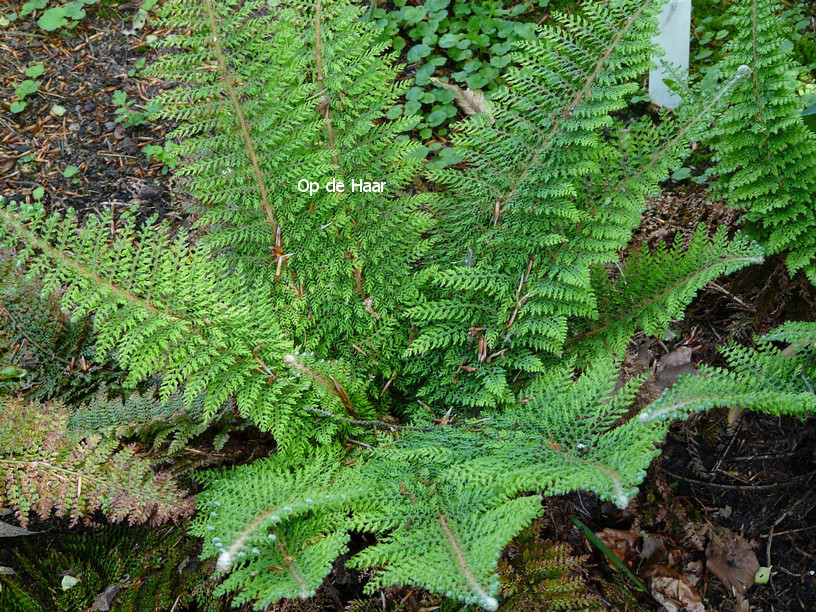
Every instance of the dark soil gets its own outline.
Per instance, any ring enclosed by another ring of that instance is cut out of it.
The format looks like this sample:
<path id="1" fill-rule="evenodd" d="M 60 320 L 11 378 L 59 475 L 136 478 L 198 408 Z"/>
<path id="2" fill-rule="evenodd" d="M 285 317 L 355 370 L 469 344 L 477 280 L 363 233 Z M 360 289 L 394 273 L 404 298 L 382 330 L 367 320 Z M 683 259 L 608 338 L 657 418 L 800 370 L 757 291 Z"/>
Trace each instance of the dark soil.
<path id="1" fill-rule="evenodd" d="M 164 218 L 181 215 L 180 208 L 173 200 L 169 177 L 161 163 L 149 163 L 141 149 L 147 145 L 164 145 L 167 126 L 149 120 L 130 128 L 116 119 L 113 92 L 124 91 L 133 110 L 139 111 L 158 89 L 158 82 L 140 76 L 136 64 L 143 57 L 150 61 L 156 56 L 147 43 L 148 36 L 165 34 L 147 26 L 130 37 L 123 32 L 129 28 L 140 1 L 89 6 L 86 17 L 73 29 L 45 35 L 30 19 L 20 20 L 2 31 L 0 41 L 0 195 L 8 199 L 31 200 L 37 186 L 45 189 L 44 202 L 50 210 L 76 209 L 80 217 L 105 209 L 122 210 L 137 205 L 143 215 L 157 214 Z M 46 67 L 39 90 L 26 98 L 27 106 L 23 112 L 15 115 L 8 110 L 16 88 L 25 78 L 25 69 L 40 62 Z M 50 111 L 56 103 L 67 111 L 60 118 Z M 62 174 L 71 165 L 80 171 L 68 179 Z M 20 7 L 4 6 L 4 11 Z"/>

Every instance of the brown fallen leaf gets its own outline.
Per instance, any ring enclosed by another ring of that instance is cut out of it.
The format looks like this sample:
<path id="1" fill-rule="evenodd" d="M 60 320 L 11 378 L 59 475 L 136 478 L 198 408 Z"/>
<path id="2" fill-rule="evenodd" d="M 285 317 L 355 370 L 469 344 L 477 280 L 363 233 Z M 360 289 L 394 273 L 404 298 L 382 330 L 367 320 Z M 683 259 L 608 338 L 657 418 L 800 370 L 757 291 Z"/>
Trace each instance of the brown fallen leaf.
<path id="1" fill-rule="evenodd" d="M 648 534 L 643 537 L 642 549 L 639 556 L 647 563 L 655 563 L 660 561 L 666 557 L 667 552 L 665 544 L 662 537 L 658 535 Z"/>
<path id="2" fill-rule="evenodd" d="M 127 573 L 119 582 L 109 586 L 95 598 L 89 612 L 106 612 L 109 610 L 114 598 L 122 587 L 130 582 L 130 578 Z"/>
<path id="3" fill-rule="evenodd" d="M 658 371 L 659 371 L 669 368 L 678 367 L 690 363 L 692 353 L 692 349 L 689 347 L 682 346 L 662 357 L 659 361 L 657 367 Z"/>
<path id="4" fill-rule="evenodd" d="M 466 115 L 471 116 L 482 112 L 487 113 L 492 124 L 495 120 L 491 113 L 489 103 L 485 98 L 485 94 L 481 90 L 475 89 L 463 89 L 454 84 L 444 82 L 433 76 L 430 80 L 439 86 L 443 88 L 454 92 L 456 102 L 461 109 Z"/>
<path id="5" fill-rule="evenodd" d="M 664 576 L 656 576 L 651 579 L 650 588 L 653 596 L 663 607 L 666 612 L 678 612 L 682 611 L 693 612 L 704 612 L 705 608 L 699 594 L 694 587 L 682 577 Z"/>
<path id="6" fill-rule="evenodd" d="M 742 601 L 747 591 L 753 586 L 756 573 L 760 567 L 757 557 L 748 542 L 737 534 L 722 527 L 712 537 L 706 549 L 706 566 L 723 584 L 728 591 L 736 595 L 738 602 Z"/>
<path id="7" fill-rule="evenodd" d="M 595 533 L 610 549 L 613 553 L 625 563 L 632 566 L 632 562 L 636 557 L 640 555 L 641 547 L 641 537 L 637 534 L 625 531 L 610 528 L 605 528 L 602 532 Z"/>
<path id="8" fill-rule="evenodd" d="M 657 379 L 656 386 L 661 389 L 668 388 L 676 383 L 680 375 L 687 374 L 697 374 L 698 370 L 690 363 L 691 359 L 692 351 L 691 347 L 681 347 L 664 356 L 657 362 L 656 373 Z"/>

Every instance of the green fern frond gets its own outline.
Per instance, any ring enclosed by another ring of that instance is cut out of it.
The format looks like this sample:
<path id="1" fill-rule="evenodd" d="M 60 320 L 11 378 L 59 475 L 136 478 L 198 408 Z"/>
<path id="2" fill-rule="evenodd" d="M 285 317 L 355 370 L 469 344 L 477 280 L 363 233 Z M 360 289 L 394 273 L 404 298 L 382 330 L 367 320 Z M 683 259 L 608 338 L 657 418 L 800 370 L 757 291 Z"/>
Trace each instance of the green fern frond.
<path id="1" fill-rule="evenodd" d="M 126 220 L 116 238 L 109 235 L 110 220 L 107 216 L 91 217 L 81 230 L 76 227 L 73 215 L 44 217 L 40 209 L 0 208 L 0 236 L 18 246 L 17 264 L 31 276 L 40 277 L 45 295 L 59 292 L 61 306 L 76 319 L 93 314 L 97 354 L 112 353 L 128 374 L 126 381 L 131 386 L 156 375 L 161 378 L 160 395 L 165 401 L 184 384 L 184 405 L 189 408 L 203 397 L 204 420 L 211 420 L 233 396 L 241 415 L 274 434 L 281 447 L 304 453 L 312 441 L 325 442 L 333 440 L 341 428 L 337 421 L 307 419 L 303 408 L 317 408 L 328 394 L 341 397 L 345 392 L 339 380 L 355 385 L 353 394 L 362 399 L 363 388 L 337 361 L 323 366 L 335 370 L 333 377 L 303 375 L 292 367 L 292 343 L 284 335 L 275 317 L 276 303 L 263 282 L 232 261 L 212 254 L 206 247 L 193 247 L 183 233 L 172 237 L 166 225 L 148 224 L 137 230 L 134 220 Z M 358 400 L 363 414 L 370 414 L 369 403 Z"/>
<path id="2" fill-rule="evenodd" d="M 499 566 L 503 603 L 506 608 L 539 612 L 551 610 L 601 610 L 601 600 L 589 590 L 582 572 L 583 566 L 589 555 L 574 556 L 568 544 L 542 540 L 535 523 L 517 537 L 503 556 Z"/>
<path id="3" fill-rule="evenodd" d="M 187 161 L 179 174 L 189 181 L 194 196 L 205 209 L 199 225 L 209 227 L 208 244 L 267 266 L 259 272 L 285 284 L 289 289 L 277 288 L 296 310 L 288 315 L 294 337 L 307 337 L 307 348 L 335 356 L 352 354 L 351 343 L 377 353 L 379 362 L 395 359 L 408 341 L 397 324 L 398 309 L 413 300 L 414 285 L 393 281 L 410 275 L 410 267 L 429 248 L 422 236 L 431 226 L 431 218 L 423 209 L 425 197 L 405 193 L 421 167 L 420 145 L 404 136 L 418 121 L 411 116 L 384 122 L 384 115 L 407 89 L 407 84 L 395 84 L 395 54 L 386 52 L 371 24 L 360 19 L 364 9 L 347 1 L 276 3 L 267 15 L 261 10 L 267 2 L 198 2 L 175 0 L 164 4 L 161 24 L 192 29 L 163 43 L 175 51 L 156 64 L 150 73 L 186 84 L 161 96 L 162 116 L 183 122 L 172 136 L 181 141 L 180 153 Z M 384 184 L 382 193 L 355 191 L 354 182 L 377 181 Z M 304 193 L 297 186 L 302 179 L 320 185 L 318 193 Z M 332 178 L 343 183 L 346 191 L 330 193 L 325 188 Z"/>
<path id="4" fill-rule="evenodd" d="M 507 379 L 541 371 L 541 359 L 562 354 L 572 320 L 597 317 L 598 301 L 591 280 L 591 269 L 617 260 L 640 221 L 647 196 L 654 195 L 672 167 L 686 154 L 685 141 L 707 122 L 745 71 L 738 71 L 721 90 L 675 120 L 663 115 L 658 126 L 645 119 L 626 125 L 614 115 L 639 88 L 637 77 L 648 70 L 657 3 L 622 1 L 584 5 L 585 17 L 556 16 L 557 26 L 540 27 L 538 42 L 522 42 L 515 59 L 522 66 L 507 73 L 508 88 L 498 97 L 490 117 L 481 115 L 466 123 L 452 142 L 468 163 L 466 169 L 446 169 L 431 175 L 447 188 L 436 207 L 444 250 L 422 274 L 423 292 L 417 305 L 407 310 L 419 330 L 408 351 L 424 364 L 421 370 L 407 363 L 407 375 L 417 377 L 421 396 L 427 401 L 478 407 L 506 401 L 504 396 L 487 392 L 487 373 L 495 377 L 494 366 L 503 369 Z"/>
<path id="5" fill-rule="evenodd" d="M 654 253 L 638 251 L 625 261 L 614 281 L 603 267 L 595 269 L 594 286 L 599 305 L 599 319 L 577 326 L 575 337 L 569 339 L 568 352 L 581 356 L 582 362 L 586 363 L 601 355 L 609 354 L 622 356 L 631 337 L 639 329 L 652 336 L 660 335 L 672 321 L 681 318 L 687 306 L 699 291 L 711 281 L 740 269 L 763 261 L 762 250 L 756 243 L 739 234 L 729 241 L 726 228 L 720 228 L 712 238 L 708 238 L 706 226 L 700 226 L 685 244 L 683 238 L 677 237 L 673 246 L 667 247 L 661 244 Z"/>
<path id="6" fill-rule="evenodd" d="M 787 253 L 787 264 L 791 273 L 801 269 L 816 284 L 816 209 L 813 204 L 816 193 L 816 136 L 804 123 L 801 115 L 802 101 L 796 89 L 796 75 L 803 70 L 792 57 L 792 46 L 788 40 L 789 26 L 778 14 L 775 0 L 738 0 L 729 10 L 727 24 L 733 33 L 726 47 L 727 54 L 719 67 L 725 75 L 742 63 L 752 68 L 752 75 L 734 91 L 731 103 L 711 133 L 718 190 L 731 206 L 746 209 L 745 218 L 756 233 L 764 239 L 769 253 Z"/>
<path id="7" fill-rule="evenodd" d="M 760 339 L 755 348 L 745 347 L 732 343 L 721 349 L 730 369 L 702 366 L 699 376 L 683 376 L 639 417 L 644 422 L 675 418 L 683 418 L 693 413 L 719 407 L 742 408 L 774 415 L 792 415 L 802 418 L 816 411 L 816 323 L 789 322 Z M 772 342 L 791 342 L 786 349 L 777 348 Z"/>
<path id="8" fill-rule="evenodd" d="M 641 381 L 634 381 L 615 394 L 616 368 L 612 362 L 593 367 L 576 380 L 569 368 L 550 373 L 529 384 L 523 403 L 503 412 L 487 412 L 480 420 L 457 427 L 419 428 L 354 459 L 351 467 L 341 466 L 335 456 L 318 454 L 299 464 L 278 456 L 211 477 L 200 499 L 209 516 L 200 516 L 193 531 L 206 539 L 204 556 L 218 555 L 221 569 L 233 572 L 222 588 L 239 590 L 241 601 L 256 598 L 260 607 L 280 598 L 307 595 L 319 585 L 346 544 L 348 530 L 357 529 L 382 535 L 376 544 L 355 555 L 350 562 L 354 567 L 378 569 L 367 587 L 368 592 L 393 584 L 421 586 L 442 595 L 495 610 L 499 585 L 496 571 L 500 552 L 510 540 L 541 512 L 540 496 L 530 492 L 558 495 L 582 488 L 625 507 L 634 493 L 665 432 L 664 424 L 620 423 L 631 407 Z M 278 548 L 279 538 L 286 540 L 286 554 Z M 276 571 L 263 573 L 271 565 Z"/>
<path id="9" fill-rule="evenodd" d="M 332 561 L 347 548 L 349 525 L 336 515 L 346 503 L 347 495 L 318 493 L 327 489 L 340 468 L 336 453 L 327 451 L 310 455 L 303 463 L 292 461 L 281 455 L 276 455 L 229 472 L 205 472 L 199 477 L 208 489 L 198 498 L 201 512 L 191 528 L 191 533 L 204 539 L 203 557 L 218 555 L 217 569 L 231 574 L 219 587 L 217 594 L 237 590 L 236 603 L 255 601 L 258 609 L 271 604 L 281 598 L 306 598 L 314 594 L 331 568 Z"/>

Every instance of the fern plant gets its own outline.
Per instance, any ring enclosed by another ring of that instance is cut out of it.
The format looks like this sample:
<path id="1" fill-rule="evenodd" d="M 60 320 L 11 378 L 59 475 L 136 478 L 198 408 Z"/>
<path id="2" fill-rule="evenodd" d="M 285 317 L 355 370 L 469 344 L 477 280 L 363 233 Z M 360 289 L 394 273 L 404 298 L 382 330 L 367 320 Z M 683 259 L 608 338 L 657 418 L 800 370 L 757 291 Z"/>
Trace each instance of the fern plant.
<path id="1" fill-rule="evenodd" d="M 670 418 L 682 418 L 694 413 L 717 407 L 744 408 L 774 415 L 790 415 L 802 418 L 816 412 L 816 361 L 816 324 L 805 322 L 787 322 L 761 338 L 754 349 L 731 343 L 721 350 L 729 368 L 701 367 L 700 376 L 681 376 L 677 383 L 640 415 L 642 421 L 649 422 Z M 786 348 L 780 348 L 773 343 L 784 343 Z"/>
<path id="2" fill-rule="evenodd" d="M 816 192 L 816 167 L 812 162 L 816 153 L 816 134 L 807 128 L 801 115 L 803 103 L 796 90 L 797 77 L 804 69 L 792 58 L 792 46 L 787 37 L 790 25 L 778 14 L 775 0 L 738 0 L 730 9 L 728 23 L 733 33 L 726 49 L 728 53 L 719 66 L 726 76 L 739 65 L 746 64 L 752 69 L 752 76 L 736 88 L 731 103 L 711 133 L 718 190 L 731 206 L 745 209 L 745 221 L 765 242 L 770 253 L 786 253 L 787 265 L 791 273 L 801 270 L 816 284 L 816 208 L 813 203 Z"/>
<path id="3" fill-rule="evenodd" d="M 148 444 L 154 449 L 159 450 L 165 457 L 177 453 L 191 441 L 212 427 L 220 426 L 213 445 L 215 450 L 220 450 L 227 441 L 229 436 L 227 420 L 231 413 L 229 406 L 220 414 L 209 420 L 202 418 L 203 397 L 186 408 L 182 394 L 175 394 L 165 401 L 156 400 L 149 392 L 142 394 L 134 393 L 125 398 L 109 398 L 107 390 L 103 389 L 92 400 L 74 408 L 68 419 L 68 428 L 74 432 L 99 433 L 122 439 L 135 439 Z"/>
<path id="4" fill-rule="evenodd" d="M 101 381 L 118 387 L 120 374 L 105 358 L 94 360 L 94 348 L 89 325 L 85 320 L 72 323 L 60 312 L 58 302 L 53 299 L 45 299 L 38 294 L 38 287 L 22 278 L 16 273 L 10 257 L 3 257 L 0 261 L 0 359 L 24 371 L 21 377 L 0 382 L 2 392 L 24 392 L 27 396 L 45 400 L 59 398 L 65 402 L 81 401 L 93 395 Z"/>
<path id="5" fill-rule="evenodd" d="M 255 600 L 260 608 L 282 597 L 308 597 L 321 584 L 335 557 L 346 550 L 351 529 L 382 534 L 377 543 L 351 558 L 351 566 L 375 570 L 366 592 L 394 584 L 413 584 L 490 609 L 497 609 L 497 558 L 510 539 L 542 512 L 540 494 L 529 495 L 530 490 L 556 496 L 573 490 L 577 483 L 624 507 L 634 493 L 666 430 L 662 424 L 641 424 L 635 420 L 616 427 L 616 422 L 627 413 L 643 380 L 636 380 L 614 393 L 617 365 L 610 361 L 593 367 L 575 381 L 571 369 L 554 370 L 530 383 L 520 404 L 502 411 L 483 413 L 480 419 L 453 426 L 416 428 L 357 461 L 352 468 L 343 469 L 329 450 L 300 464 L 278 455 L 226 473 L 214 472 L 205 476 L 206 488 L 200 499 L 202 510 L 191 531 L 205 538 L 204 555 L 217 554 L 220 570 L 233 572 L 220 588 L 239 591 L 235 601 Z M 271 564 L 276 571 L 262 571 Z"/>
<path id="6" fill-rule="evenodd" d="M 601 610 L 601 600 L 588 588 L 582 567 L 589 555 L 573 555 L 569 544 L 542 540 L 535 523 L 519 536 L 502 559 L 499 567 L 504 605 L 510 609 L 519 609 L 535 611 L 554 610 Z"/>
<path id="7" fill-rule="evenodd" d="M 96 533 L 68 535 L 54 547 L 44 551 L 40 548 L 42 542 L 31 543 L 31 537 L 18 540 L 10 547 L 17 575 L 0 577 L 0 604 L 4 609 L 28 612 L 45 612 L 49 610 L 83 610 L 101 606 L 95 602 L 103 595 L 112 609 L 137 612 L 169 610 L 175 607 L 195 605 L 198 610 L 216 611 L 228 609 L 226 602 L 213 597 L 207 575 L 209 567 L 196 565 L 196 544 L 178 528 L 151 529 L 111 525 Z M 62 575 L 77 579 L 77 583 L 67 591 L 61 588 Z"/>
<path id="8" fill-rule="evenodd" d="M 92 523 L 97 510 L 114 522 L 159 525 L 170 520 L 189 515 L 193 509 L 193 499 L 182 492 L 169 472 L 154 471 L 150 461 L 138 455 L 135 447 L 123 445 L 115 438 L 104 438 L 97 434 L 85 436 L 71 436 L 66 430 L 68 410 L 59 405 L 33 404 L 14 399 L 3 399 L 0 414 L 0 464 L 2 471 L 0 482 L 0 505 L 14 509 L 21 525 L 26 526 L 33 513 L 43 520 L 56 516 L 69 518 L 72 525 L 79 522 Z"/>
<path id="9" fill-rule="evenodd" d="M 218 592 L 237 591 L 236 602 L 259 606 L 313 594 L 347 546 L 352 530 L 377 534 L 377 543 L 355 554 L 349 563 L 372 571 L 368 592 L 393 584 L 417 585 L 467 603 L 497 609 L 499 552 L 541 511 L 541 497 L 585 488 L 623 507 L 636 492 L 667 425 L 630 419 L 641 378 L 615 392 L 618 360 L 612 355 L 637 328 L 654 331 L 677 315 L 709 279 L 761 260 L 761 249 L 746 238 L 698 235 L 681 257 L 679 249 L 631 260 L 627 278 L 609 282 L 610 271 L 640 220 L 647 199 L 684 155 L 688 137 L 702 128 L 746 70 L 740 69 L 720 92 L 675 117 L 627 119 L 621 115 L 648 67 L 659 1 L 625 0 L 586 5 L 582 16 L 566 15 L 538 28 L 535 41 L 519 43 L 505 87 L 486 112 L 462 124 L 451 145 L 466 163 L 420 176 L 422 148 L 406 136 L 416 118 L 385 115 L 405 89 L 392 57 L 349 0 L 275 3 L 173 0 L 163 4 L 163 24 L 178 31 L 162 43 L 171 50 L 152 71 L 182 84 L 161 99 L 164 116 L 179 121 L 180 174 L 201 209 L 193 234 L 161 224 L 124 221 L 115 235 L 108 215 L 90 219 L 80 228 L 73 214 L 46 216 L 38 206 L 0 206 L 0 241 L 16 250 L 17 264 L 77 320 L 92 316 L 97 355 L 114 357 L 132 386 L 158 377 L 160 400 L 175 401 L 210 422 L 233 399 L 239 415 L 275 436 L 278 452 L 241 468 L 204 473 L 199 513 L 190 530 L 205 539 L 203 553 L 225 577 Z M 384 181 L 382 192 L 354 190 L 362 179 Z M 672 256 L 684 263 L 668 273 L 653 273 Z M 310 194 L 297 189 L 302 177 L 321 187 Z M 332 178 L 347 185 L 343 192 L 326 190 Z"/>

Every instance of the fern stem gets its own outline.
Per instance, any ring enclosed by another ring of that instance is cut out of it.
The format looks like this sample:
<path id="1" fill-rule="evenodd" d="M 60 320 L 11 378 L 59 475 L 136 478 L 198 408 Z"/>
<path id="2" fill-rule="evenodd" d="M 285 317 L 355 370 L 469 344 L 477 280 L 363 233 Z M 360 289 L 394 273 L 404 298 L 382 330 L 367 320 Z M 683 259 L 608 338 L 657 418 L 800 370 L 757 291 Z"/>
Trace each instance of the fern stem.
<path id="1" fill-rule="evenodd" d="M 350 399 L 345 391 L 338 381 L 331 375 L 328 379 L 306 365 L 297 361 L 297 359 L 294 355 L 288 354 L 281 359 L 286 364 L 311 378 L 331 393 L 340 399 L 350 416 L 356 419 L 357 415 L 353 405 Z"/>
<path id="2" fill-rule="evenodd" d="M 322 52 L 322 0 L 316 0 L 315 5 L 314 28 L 315 64 L 316 81 L 318 86 L 318 93 L 320 97 L 319 108 L 322 112 L 326 129 L 328 146 L 332 154 L 332 159 L 335 166 L 339 168 L 339 159 L 335 145 L 334 132 L 330 111 L 331 101 L 326 91 Z"/>
<path id="3" fill-rule="evenodd" d="M 234 86 L 234 79 L 230 71 L 228 61 L 224 51 L 218 27 L 218 20 L 216 16 L 212 0 L 205 0 L 205 6 L 221 78 L 237 120 L 252 168 L 258 190 L 262 208 L 275 235 L 275 250 L 278 266 L 275 278 L 280 279 L 280 269 L 283 262 L 283 252 L 280 229 L 270 202 L 263 174 L 261 169 L 256 150 L 243 109 Z"/>
<path id="4" fill-rule="evenodd" d="M 555 118 L 552 126 L 543 139 L 541 144 L 534 153 L 517 176 L 508 192 L 499 196 L 496 202 L 494 212 L 493 227 L 497 226 L 501 218 L 505 204 L 512 198 L 521 183 L 525 178 L 540 156 L 549 145 L 552 139 L 561 126 L 564 119 L 569 118 L 580 103 L 589 93 L 591 88 L 604 66 L 623 37 L 633 26 L 646 8 L 651 4 L 653 0 L 646 0 L 630 17 L 624 25 L 617 33 L 612 42 L 608 45 L 568 107 Z"/>
<path id="5" fill-rule="evenodd" d="M 277 545 L 290 574 L 298 583 L 301 589 L 301 593 L 300 597 L 306 600 L 309 596 L 308 588 L 303 577 L 297 569 L 294 563 L 294 558 L 288 552 L 280 538 L 277 541 Z"/>
<path id="6" fill-rule="evenodd" d="M 362 427 L 371 427 L 397 431 L 410 431 L 427 432 L 439 429 L 438 427 L 424 427 L 390 424 L 378 420 L 361 420 L 344 417 L 318 408 L 304 407 L 303 410 L 312 414 L 334 419 L 346 423 Z"/>
<path id="7" fill-rule="evenodd" d="M 468 582 L 481 599 L 480 603 L 486 610 L 494 610 L 498 609 L 498 603 L 496 599 L 488 595 L 475 579 L 467 564 L 464 554 L 455 536 L 451 530 L 443 513 L 439 513 L 436 518 L 446 538 L 454 553 L 460 570 Z"/>

